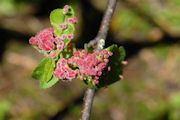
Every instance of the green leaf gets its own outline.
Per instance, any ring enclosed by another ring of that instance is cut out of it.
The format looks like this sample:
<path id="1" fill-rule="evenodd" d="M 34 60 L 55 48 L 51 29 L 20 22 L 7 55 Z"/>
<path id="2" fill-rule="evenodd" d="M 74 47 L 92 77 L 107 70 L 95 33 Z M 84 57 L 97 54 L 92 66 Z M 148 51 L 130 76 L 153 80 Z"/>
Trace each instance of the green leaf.
<path id="1" fill-rule="evenodd" d="M 52 26 L 56 26 L 60 24 L 64 23 L 65 17 L 65 15 L 63 13 L 63 9 L 57 9 L 53 10 L 50 14 L 50 21 L 52 25 Z"/>
<path id="2" fill-rule="evenodd" d="M 54 76 L 53 76 L 51 80 L 48 81 L 50 82 L 43 81 L 45 80 L 40 80 L 40 88 L 43 89 L 52 87 L 53 85 L 59 81 L 59 79 Z"/>
<path id="3" fill-rule="evenodd" d="M 99 84 L 97 86 L 98 88 L 105 87 L 120 80 L 120 75 L 124 74 L 123 73 L 123 66 L 122 61 L 124 61 L 125 55 L 125 51 L 123 47 L 119 47 L 118 49 L 117 45 L 113 45 L 111 46 L 106 49 L 107 51 L 111 51 L 113 54 L 110 58 L 109 56 L 109 61 L 108 66 L 112 67 L 111 68 L 111 70 L 107 72 L 106 72 L 101 76 L 99 80 Z"/>
<path id="4" fill-rule="evenodd" d="M 59 37 L 61 36 L 62 32 L 62 30 L 58 28 L 60 27 L 58 27 L 60 23 L 61 24 L 64 23 L 65 19 L 65 15 L 63 13 L 63 9 L 57 9 L 53 10 L 50 14 L 50 20 L 52 27 L 53 25 L 55 35 Z"/>
<path id="5" fill-rule="evenodd" d="M 54 71 L 55 67 L 55 61 L 53 59 L 46 57 L 48 58 L 44 58 L 41 62 L 42 63 L 39 63 L 32 73 L 32 77 L 35 79 L 42 81 L 46 81 L 46 82 L 50 80 L 52 77 L 52 72 Z"/>
<path id="6" fill-rule="evenodd" d="M 43 88 L 48 88 L 54 85 L 59 79 L 54 76 L 53 76 L 52 72 L 54 71 L 55 67 L 55 60 L 47 57 L 48 58 L 44 58 L 41 63 L 37 65 L 37 66 L 32 73 L 32 77 L 40 81 L 40 88 L 45 89 Z"/>

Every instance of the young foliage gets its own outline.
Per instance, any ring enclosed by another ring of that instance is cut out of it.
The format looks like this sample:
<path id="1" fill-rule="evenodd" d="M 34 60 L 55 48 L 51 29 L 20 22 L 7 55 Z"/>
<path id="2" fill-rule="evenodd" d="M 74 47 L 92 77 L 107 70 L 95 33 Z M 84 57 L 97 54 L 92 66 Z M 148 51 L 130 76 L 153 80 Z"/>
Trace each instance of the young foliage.
<path id="1" fill-rule="evenodd" d="M 40 88 L 48 88 L 52 86 L 60 80 L 65 81 L 70 81 L 75 79 L 80 80 L 84 83 L 87 87 L 96 89 L 98 88 L 105 87 L 123 78 L 119 76 L 121 76 L 123 72 L 123 63 L 125 55 L 125 51 L 124 51 L 123 47 L 118 48 L 117 45 L 113 45 L 105 49 L 98 53 L 93 49 L 88 49 L 85 43 L 85 50 L 76 49 L 74 44 L 69 44 L 73 36 L 74 30 L 74 26 L 77 22 L 76 17 L 74 17 L 74 12 L 72 7 L 66 5 L 63 9 L 56 9 L 51 12 L 50 17 L 50 21 L 53 28 L 48 28 L 41 31 L 34 36 L 30 38 L 29 42 L 33 45 L 33 47 L 46 56 L 37 66 L 32 73 L 32 78 L 39 80 L 40 84 Z"/>
<path id="2" fill-rule="evenodd" d="M 54 71 L 55 67 L 55 61 L 52 59 L 47 57 L 45 58 L 40 62 L 42 63 L 39 63 L 32 73 L 32 77 L 35 79 L 39 80 L 40 82 L 40 88 L 48 88 L 55 84 L 58 80 L 58 79 L 53 76 L 52 73 Z"/>

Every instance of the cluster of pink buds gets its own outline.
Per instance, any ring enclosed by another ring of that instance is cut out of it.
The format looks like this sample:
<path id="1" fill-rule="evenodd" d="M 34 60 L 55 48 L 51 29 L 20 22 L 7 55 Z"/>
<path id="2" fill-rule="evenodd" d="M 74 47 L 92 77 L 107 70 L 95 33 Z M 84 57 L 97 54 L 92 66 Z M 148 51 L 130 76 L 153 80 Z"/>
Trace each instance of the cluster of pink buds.
<path id="1" fill-rule="evenodd" d="M 69 59 L 68 60 L 68 64 L 76 64 L 79 69 L 79 75 L 81 80 L 92 79 L 93 79 L 93 85 L 95 85 L 99 83 L 98 79 L 99 79 L 102 74 L 102 71 L 106 68 L 108 61 L 109 63 L 108 57 L 112 55 L 112 52 L 109 51 L 109 52 L 105 49 L 100 53 L 96 52 L 88 54 L 87 53 L 85 50 L 79 51 L 72 53 L 75 55 Z M 109 67 L 108 65 L 107 70 L 110 71 L 110 66 Z"/>
<path id="2" fill-rule="evenodd" d="M 64 42 L 62 40 L 66 39 L 66 37 L 67 36 L 63 35 L 60 37 L 56 37 L 54 34 L 54 29 L 52 28 L 47 28 L 39 32 L 34 36 L 36 37 L 31 37 L 29 41 L 30 43 L 31 44 L 38 47 L 38 49 L 42 50 L 48 53 L 50 58 L 54 58 L 56 55 L 55 51 L 53 50 L 57 49 L 58 51 L 62 51 L 64 47 Z"/>
<path id="3" fill-rule="evenodd" d="M 54 76 L 64 81 L 72 81 L 70 80 L 75 79 L 78 71 L 77 70 L 73 70 L 70 68 L 69 67 L 67 64 L 67 60 L 63 58 L 64 59 L 59 60 L 57 64 L 57 68 L 56 69 L 53 73 Z"/>
<path id="4" fill-rule="evenodd" d="M 39 32 L 34 36 L 36 37 L 31 37 L 29 41 L 32 45 L 37 46 L 41 49 L 45 51 L 45 52 L 49 52 L 54 49 L 55 45 L 54 44 L 54 36 L 53 38 L 54 34 L 54 30 L 52 28 L 48 28 L 46 29 L 45 29 Z"/>
<path id="5" fill-rule="evenodd" d="M 67 5 L 65 5 L 63 9 L 63 13 L 66 14 L 67 14 L 69 10 L 69 6 Z"/>
<path id="6" fill-rule="evenodd" d="M 77 24 L 77 22 L 78 22 L 76 17 L 72 17 L 74 18 L 66 18 L 66 20 L 64 20 L 68 23 L 75 24 Z"/>
<path id="7" fill-rule="evenodd" d="M 59 26 L 60 29 L 66 29 L 67 28 L 67 24 L 65 23 L 61 24 Z"/>

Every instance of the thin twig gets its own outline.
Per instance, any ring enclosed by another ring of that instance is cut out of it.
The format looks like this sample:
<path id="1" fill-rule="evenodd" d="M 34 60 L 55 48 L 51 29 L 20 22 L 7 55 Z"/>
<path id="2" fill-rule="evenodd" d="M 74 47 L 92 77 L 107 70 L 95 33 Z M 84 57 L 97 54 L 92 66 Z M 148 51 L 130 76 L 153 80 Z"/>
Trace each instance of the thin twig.
<path id="1" fill-rule="evenodd" d="M 85 91 L 84 102 L 83 109 L 82 113 L 81 120 L 89 120 L 90 115 L 91 111 L 91 109 L 94 97 L 95 89 L 87 88 L 86 93 Z"/>
<path id="2" fill-rule="evenodd" d="M 95 45 L 96 44 L 101 44 L 98 42 L 102 39 L 104 39 L 105 41 L 107 34 L 107 33 L 109 29 L 110 21 L 112 17 L 113 13 L 114 12 L 117 1 L 118 0 L 109 0 L 104 14 L 101 24 L 99 31 L 95 39 L 90 41 L 91 42 L 89 42 L 87 47 L 89 48 Z M 98 47 L 97 49 L 99 49 Z"/>
<path id="3" fill-rule="evenodd" d="M 114 12 L 117 1 L 118 0 L 109 0 L 103 17 L 99 31 L 95 39 L 89 42 L 87 47 L 89 48 L 95 45 L 96 43 L 96 51 L 99 52 L 103 49 L 101 46 L 101 40 L 102 38 L 104 42 L 105 41 L 107 34 L 107 33 L 109 29 L 110 21 L 112 17 L 113 13 Z M 95 91 L 95 89 L 87 88 L 84 99 L 83 111 L 82 112 L 81 120 L 89 120 L 90 115 L 91 111 L 91 109 L 94 97 Z"/>

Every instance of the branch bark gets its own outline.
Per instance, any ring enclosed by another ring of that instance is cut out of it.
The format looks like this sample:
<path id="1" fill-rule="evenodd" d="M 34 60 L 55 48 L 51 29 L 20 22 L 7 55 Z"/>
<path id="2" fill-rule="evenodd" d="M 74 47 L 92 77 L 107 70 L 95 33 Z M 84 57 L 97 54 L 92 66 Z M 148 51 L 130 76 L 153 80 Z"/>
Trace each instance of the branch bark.
<path id="1" fill-rule="evenodd" d="M 94 40 L 92 40 L 89 42 L 87 47 L 89 48 L 95 45 L 96 44 L 97 46 L 97 48 L 99 43 L 100 45 L 100 40 L 103 39 L 105 40 L 107 35 L 107 31 L 108 33 L 110 23 L 113 13 L 114 12 L 117 1 L 118 0 L 109 0 L 104 14 L 100 27 L 99 31 L 97 35 Z M 100 50 L 99 49 L 99 48 L 96 49 Z"/>
<path id="2" fill-rule="evenodd" d="M 101 44 L 101 40 L 102 38 L 104 42 L 105 41 L 109 28 L 111 17 L 112 19 L 113 12 L 114 12 L 117 1 L 118 0 L 109 0 L 107 4 L 107 6 L 101 23 L 100 28 L 97 35 L 94 40 L 92 40 L 88 43 L 87 47 L 89 48 L 95 45 L 96 43 L 96 51 L 99 52 L 103 49 L 101 46 L 102 42 Z M 95 89 L 87 88 L 84 98 L 84 103 L 82 113 L 81 120 L 89 120 L 90 115 L 91 111 L 91 109 L 93 102 L 95 91 Z"/>
<path id="3" fill-rule="evenodd" d="M 83 109 L 82 113 L 81 120 L 89 120 L 90 115 L 91 111 L 91 109 L 93 102 L 95 91 L 95 89 L 87 88 L 86 93 L 85 91 L 84 102 Z"/>

